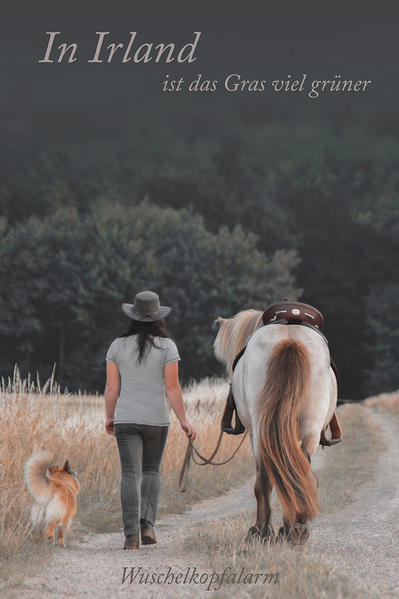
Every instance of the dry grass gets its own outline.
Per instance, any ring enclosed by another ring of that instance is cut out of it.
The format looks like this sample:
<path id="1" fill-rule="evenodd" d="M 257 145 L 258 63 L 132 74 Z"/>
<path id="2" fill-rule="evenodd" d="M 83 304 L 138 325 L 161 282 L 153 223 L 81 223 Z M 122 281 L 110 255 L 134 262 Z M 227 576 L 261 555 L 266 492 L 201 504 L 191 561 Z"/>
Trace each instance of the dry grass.
<path id="1" fill-rule="evenodd" d="M 362 404 L 343 404 L 338 410 L 338 416 L 342 426 L 344 436 L 342 442 L 337 446 L 323 450 L 326 454 L 324 467 L 318 475 L 319 483 L 319 497 L 321 512 L 331 513 L 340 509 L 346 504 L 352 501 L 356 491 L 361 485 L 374 476 L 381 454 L 386 449 L 383 439 L 383 434 L 380 428 L 371 415 Z"/>
<path id="2" fill-rule="evenodd" d="M 364 404 L 368 407 L 374 408 L 378 410 L 383 411 L 390 413 L 394 415 L 399 415 L 399 391 L 394 391 L 396 392 L 385 393 L 375 396 L 369 398 L 364 401 Z"/>
<path id="3" fill-rule="evenodd" d="M 254 524 L 256 517 L 255 510 L 233 517 L 215 519 L 192 529 L 181 551 L 181 555 L 207 555 L 211 559 L 210 567 L 219 573 L 228 567 L 238 575 L 243 567 L 245 573 L 279 573 L 279 584 L 235 585 L 224 584 L 217 592 L 217 598 L 223 599 L 239 593 L 239 597 L 264 598 L 299 597 L 303 599 L 364 599 L 376 599 L 382 595 L 364 588 L 354 587 L 353 581 L 327 558 L 328 562 L 305 546 L 297 547 L 286 545 L 263 545 L 259 543 L 246 544 L 244 540 L 249 527 Z M 344 433 L 344 440 L 340 445 L 325 450 L 323 469 L 318 472 L 320 508 L 322 512 L 331 513 L 340 509 L 352 500 L 360 485 L 373 475 L 385 446 L 382 439 L 382 433 L 369 412 L 360 404 L 346 404 L 339 408 L 339 417 Z M 277 530 L 282 523 L 282 509 L 275 495 L 272 504 L 272 523 Z"/>
<path id="4" fill-rule="evenodd" d="M 243 567 L 242 581 L 246 574 L 253 573 L 271 574 L 266 583 L 248 584 L 222 584 L 218 590 L 218 585 L 212 587 L 209 596 L 221 599 L 228 599 L 232 596 L 236 597 L 256 599 L 292 598 L 311 599 L 380 599 L 381 595 L 364 587 L 354 588 L 353 581 L 337 567 L 332 566 L 331 561 L 325 562 L 323 558 L 307 549 L 306 545 L 301 547 L 255 543 L 246 544 L 244 540 L 248 528 L 254 523 L 255 513 L 216 519 L 201 525 L 190 531 L 189 540 L 181 549 L 182 556 L 191 553 L 210 556 L 209 570 L 222 573 L 225 568 L 229 568 L 228 573 L 235 573 L 237 579 Z M 279 581 L 275 584 L 277 572 Z"/>
<path id="5" fill-rule="evenodd" d="M 68 457 L 81 483 L 81 491 L 78 498 L 78 512 L 66 538 L 81 539 L 84 533 L 93 532 L 119 531 L 122 525 L 119 490 L 120 486 L 120 466 L 115 437 L 107 435 L 103 429 L 104 417 L 103 397 L 62 394 L 51 381 L 45 388 L 20 380 L 17 372 L 14 380 L 4 384 L 0 398 L 0 418 L 2 434 L 0 444 L 0 481 L 2 490 L 0 500 L 0 578 L 18 580 L 18 573 L 26 575 L 30 566 L 47 558 L 54 548 L 38 541 L 29 522 L 29 511 L 32 501 L 23 482 L 23 465 L 33 450 L 43 445 L 51 452 L 58 463 Z M 172 413 L 171 425 L 162 465 L 162 485 L 159 514 L 175 513 L 183 510 L 199 499 L 211 497 L 229 489 L 233 483 L 233 470 L 240 468 L 243 477 L 253 473 L 252 455 L 247 439 L 233 462 L 219 468 L 192 466 L 187 491 L 180 495 L 177 484 L 179 471 L 186 447 L 187 440 Z M 206 380 L 201 384 L 189 387 L 184 394 L 188 418 L 194 422 L 198 432 L 197 447 L 206 455 L 211 452 L 217 439 L 224 400 L 227 393 L 227 385 L 224 381 Z M 224 441 L 220 457 L 227 456 L 240 440 L 228 436 Z"/>
<path id="6" fill-rule="evenodd" d="M 33 568 L 50 557 L 55 548 L 37 540 L 29 522 L 30 497 L 24 486 L 22 475 L 24 463 L 34 448 L 44 444 L 60 461 L 67 456 L 81 481 L 78 512 L 67 538 L 80 540 L 86 532 L 121 531 L 121 516 L 119 492 L 120 467 L 115 438 L 105 434 L 103 429 L 104 409 L 102 396 L 63 395 L 51 379 L 44 387 L 29 381 L 21 381 L 16 373 L 14 380 L 4 383 L 0 397 L 0 418 L 2 434 L 0 442 L 0 577 L 15 582 Z M 215 564 L 233 565 L 236 570 L 239 564 L 246 564 L 253 573 L 258 565 L 261 570 L 276 568 L 284 573 L 284 586 L 278 596 L 317 597 L 373 597 L 372 593 L 348 594 L 348 580 L 337 570 L 332 571 L 316 556 L 312 556 L 304 550 L 287 548 L 242 547 L 240 543 L 249 525 L 254 523 L 253 514 L 225 521 L 205 523 L 190 539 L 190 550 L 210 555 Z M 384 449 L 381 433 L 369 413 L 360 406 L 348 404 L 339 409 L 345 437 L 343 444 L 326 451 L 327 468 L 319 474 L 322 510 L 332 511 L 350 501 L 354 490 L 375 470 L 380 452 Z M 254 467 L 248 438 L 232 462 L 220 468 L 191 466 L 189 483 L 185 494 L 179 494 L 177 486 L 178 476 L 187 441 L 172 413 L 171 426 L 162 466 L 162 484 L 159 515 L 180 512 L 195 502 L 225 492 L 234 484 L 237 470 L 241 479 L 253 475 Z M 185 389 L 184 397 L 188 416 L 196 426 L 198 432 L 197 447 L 207 456 L 214 447 L 228 387 L 224 381 L 209 379 Z M 367 400 L 366 404 L 378 409 L 397 410 L 398 393 Z M 225 436 L 219 458 L 229 455 L 241 438 Z M 274 590 L 269 587 L 251 589 L 251 597 L 273 596 Z M 222 586 L 217 596 L 223 598 L 226 591 Z"/>

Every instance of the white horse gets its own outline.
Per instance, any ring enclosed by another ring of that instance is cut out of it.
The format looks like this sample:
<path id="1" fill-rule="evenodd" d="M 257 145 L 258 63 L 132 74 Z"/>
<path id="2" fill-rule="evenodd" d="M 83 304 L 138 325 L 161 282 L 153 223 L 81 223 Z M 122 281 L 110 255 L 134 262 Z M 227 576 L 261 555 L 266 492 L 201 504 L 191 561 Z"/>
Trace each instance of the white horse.
<path id="1" fill-rule="evenodd" d="M 214 343 L 215 355 L 226 365 L 232 384 L 232 390 L 239 417 L 249 433 L 256 466 L 256 480 L 254 489 L 257 502 L 257 516 L 255 526 L 250 528 L 247 539 L 256 536 L 266 540 L 275 537 L 270 524 L 270 497 L 273 485 L 276 490 L 284 510 L 284 525 L 279 532 L 279 538 L 299 544 L 305 542 L 309 535 L 306 523 L 318 514 L 317 491 L 310 465 L 311 457 L 318 447 L 321 433 L 333 417 L 337 402 L 337 384 L 336 377 L 330 365 L 329 349 L 321 334 L 309 327 L 293 324 L 274 324 L 262 326 L 262 311 L 246 310 L 229 319 L 217 318 L 220 328 Z M 234 358 L 245 345 L 247 346 L 233 373 L 232 368 Z"/>

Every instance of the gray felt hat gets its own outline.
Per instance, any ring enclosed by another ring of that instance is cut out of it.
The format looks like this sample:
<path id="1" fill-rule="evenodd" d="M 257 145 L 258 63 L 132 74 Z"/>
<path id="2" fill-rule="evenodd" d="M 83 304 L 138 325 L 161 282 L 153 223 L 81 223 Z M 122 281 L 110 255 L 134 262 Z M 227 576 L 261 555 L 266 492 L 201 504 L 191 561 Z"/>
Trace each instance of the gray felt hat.
<path id="1" fill-rule="evenodd" d="M 168 306 L 161 306 L 158 294 L 152 291 L 147 290 L 137 293 L 134 300 L 134 304 L 124 303 L 122 305 L 123 312 L 130 318 L 135 320 L 149 322 L 158 320 L 164 318 L 170 313 L 172 308 Z"/>

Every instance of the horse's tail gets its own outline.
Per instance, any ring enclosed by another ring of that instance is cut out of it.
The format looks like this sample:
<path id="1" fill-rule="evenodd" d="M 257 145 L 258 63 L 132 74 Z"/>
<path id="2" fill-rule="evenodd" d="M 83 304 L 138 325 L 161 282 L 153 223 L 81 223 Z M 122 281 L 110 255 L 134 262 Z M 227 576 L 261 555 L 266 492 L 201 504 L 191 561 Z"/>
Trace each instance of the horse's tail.
<path id="1" fill-rule="evenodd" d="M 257 405 L 259 440 L 259 453 L 270 479 L 278 494 L 287 518 L 294 522 L 299 515 L 310 521 L 318 512 L 316 490 L 310 478 L 310 465 L 299 444 L 299 435 L 298 414 L 301 403 L 308 390 L 310 378 L 310 361 L 308 351 L 302 343 L 292 339 L 285 339 L 276 344 L 270 357 L 265 385 L 257 399 Z"/>

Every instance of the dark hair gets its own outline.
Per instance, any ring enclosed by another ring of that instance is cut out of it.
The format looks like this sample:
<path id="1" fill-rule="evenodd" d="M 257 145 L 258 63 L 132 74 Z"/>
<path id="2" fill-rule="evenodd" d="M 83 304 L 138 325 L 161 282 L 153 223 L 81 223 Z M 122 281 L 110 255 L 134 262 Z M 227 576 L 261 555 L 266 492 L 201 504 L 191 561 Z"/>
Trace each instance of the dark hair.
<path id="1" fill-rule="evenodd" d="M 160 319 L 156 321 L 152 321 L 148 322 L 144 321 L 139 321 L 132 319 L 129 324 L 128 329 L 120 337 L 127 337 L 131 335 L 138 334 L 138 343 L 139 353 L 137 361 L 140 364 L 145 354 L 150 348 L 151 344 L 154 347 L 158 347 L 154 341 L 154 337 L 170 338 L 166 328 L 165 319 Z"/>

